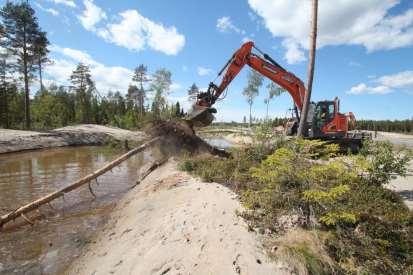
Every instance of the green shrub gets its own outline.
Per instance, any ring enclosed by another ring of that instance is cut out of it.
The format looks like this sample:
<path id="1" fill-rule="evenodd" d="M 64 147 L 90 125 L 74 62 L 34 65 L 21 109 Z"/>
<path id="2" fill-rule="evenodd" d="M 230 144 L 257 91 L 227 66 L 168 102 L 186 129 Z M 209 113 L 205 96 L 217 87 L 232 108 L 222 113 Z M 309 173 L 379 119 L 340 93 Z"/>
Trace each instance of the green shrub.
<path id="1" fill-rule="evenodd" d="M 234 150 L 232 159 L 228 160 L 205 156 L 182 161 L 180 167 L 208 181 L 214 181 L 226 184 L 234 188 L 240 194 L 243 205 L 252 210 L 243 215 L 255 226 L 272 231 L 277 231 L 277 221 L 279 216 L 293 214 L 305 217 L 304 225 L 328 233 L 325 242 L 328 253 L 335 261 L 338 270 L 352 274 L 406 274 L 413 269 L 413 217 L 400 196 L 384 187 L 390 180 L 392 175 L 405 175 L 407 171 L 407 164 L 412 158 L 411 152 L 406 150 L 396 150 L 387 142 L 368 142 L 359 155 L 345 156 L 338 156 L 338 146 L 317 140 L 294 139 L 287 141 L 256 144 L 250 148 Z M 320 266 L 306 250 L 296 250 L 304 257 L 310 272 L 320 271 Z"/>
<path id="2" fill-rule="evenodd" d="M 363 145 L 361 152 L 361 154 L 368 159 L 369 163 L 367 171 L 367 181 L 372 184 L 379 185 L 387 184 L 395 174 L 405 176 L 408 170 L 407 165 L 412 159 L 412 151 L 405 148 L 401 148 L 397 151 L 389 141 L 366 141 Z"/>

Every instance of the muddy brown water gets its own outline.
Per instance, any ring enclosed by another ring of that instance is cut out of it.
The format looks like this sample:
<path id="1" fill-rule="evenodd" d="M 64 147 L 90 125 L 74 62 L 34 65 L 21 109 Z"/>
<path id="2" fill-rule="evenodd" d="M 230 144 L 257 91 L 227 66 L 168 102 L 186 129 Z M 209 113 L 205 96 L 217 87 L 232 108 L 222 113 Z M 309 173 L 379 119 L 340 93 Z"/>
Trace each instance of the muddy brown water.
<path id="1" fill-rule="evenodd" d="M 103 227 L 116 203 L 133 185 L 138 177 L 138 169 L 147 161 L 151 160 L 156 152 L 147 151 L 134 156 L 109 172 L 98 178 L 98 184 L 93 183 L 92 188 L 97 197 L 93 197 L 86 185 L 52 202 L 53 209 L 47 205 L 41 207 L 39 212 L 32 212 L 29 217 L 43 216 L 35 221 L 35 226 L 23 225 L 25 221 L 20 220 L 10 223 L 0 235 L 0 274 L 60 274 L 80 252 L 81 248 L 93 239 L 94 235 Z M 112 160 L 123 152 L 110 150 L 100 147 L 85 146 L 60 148 L 29 152 L 0 155 L 0 214 L 4 214 L 22 205 L 63 187 L 97 169 Z"/>

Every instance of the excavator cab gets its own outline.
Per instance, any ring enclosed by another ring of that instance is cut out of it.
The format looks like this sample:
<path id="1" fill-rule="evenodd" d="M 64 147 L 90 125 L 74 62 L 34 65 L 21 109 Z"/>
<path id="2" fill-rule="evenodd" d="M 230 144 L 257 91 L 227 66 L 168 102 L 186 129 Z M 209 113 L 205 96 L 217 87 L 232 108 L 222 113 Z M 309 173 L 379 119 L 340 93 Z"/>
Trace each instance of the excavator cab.
<path id="1" fill-rule="evenodd" d="M 347 132 L 348 126 L 348 121 L 347 117 L 339 112 L 339 102 L 337 98 L 333 100 L 318 101 L 315 105 L 314 112 L 312 116 L 312 120 L 310 124 L 309 136 L 315 138 L 341 138 L 345 136 Z"/>
<path id="2" fill-rule="evenodd" d="M 334 116 L 334 110 L 335 106 L 333 101 L 320 101 L 315 105 L 312 122 L 311 123 L 312 128 L 311 126 L 310 136 L 315 138 L 320 137 L 324 137 L 324 131 L 323 133 L 324 126 L 332 121 Z"/>

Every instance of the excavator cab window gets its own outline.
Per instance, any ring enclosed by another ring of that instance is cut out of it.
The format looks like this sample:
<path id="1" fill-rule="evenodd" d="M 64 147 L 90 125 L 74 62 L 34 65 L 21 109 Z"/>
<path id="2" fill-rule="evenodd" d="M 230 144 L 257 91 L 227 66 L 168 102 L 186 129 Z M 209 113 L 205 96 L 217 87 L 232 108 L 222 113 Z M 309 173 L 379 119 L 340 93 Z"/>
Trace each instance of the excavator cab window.
<path id="1" fill-rule="evenodd" d="M 318 102 L 315 108 L 313 123 L 312 122 L 313 129 L 313 133 L 314 137 L 319 137 L 324 136 L 322 129 L 324 125 L 330 123 L 333 119 L 334 118 L 335 106 L 334 101 L 321 101 L 319 102 Z"/>

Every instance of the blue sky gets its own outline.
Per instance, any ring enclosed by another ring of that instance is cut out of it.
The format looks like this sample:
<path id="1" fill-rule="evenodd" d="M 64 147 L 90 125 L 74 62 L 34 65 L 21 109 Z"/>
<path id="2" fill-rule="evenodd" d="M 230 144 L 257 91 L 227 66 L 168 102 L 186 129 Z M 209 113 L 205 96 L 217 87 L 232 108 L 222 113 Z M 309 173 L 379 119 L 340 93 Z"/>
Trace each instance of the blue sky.
<path id="1" fill-rule="evenodd" d="M 54 64 L 47 68 L 46 81 L 66 84 L 71 71 L 79 61 L 90 64 L 99 92 L 105 94 L 109 90 L 119 90 L 124 94 L 131 80 L 132 70 L 140 63 L 146 64 L 151 72 L 164 66 L 172 72 L 173 83 L 169 96 L 170 100 L 180 100 L 187 108 L 190 104 L 186 98 L 186 90 L 193 82 L 204 89 L 236 49 L 246 40 L 253 40 L 258 47 L 269 54 L 278 62 L 306 82 L 308 35 L 310 17 L 309 0 L 257 0 L 205 1 L 177 0 L 173 1 L 149 0 L 100 1 L 96 0 L 29 0 L 35 9 L 41 26 L 49 35 L 51 54 Z M 357 118 L 382 119 L 403 119 L 413 117 L 413 0 L 358 0 L 334 1 L 320 0 L 319 25 L 319 48 L 317 52 L 313 100 L 340 98 L 342 112 L 353 111 Z M 241 93 L 246 83 L 246 74 L 249 69 L 245 67 L 239 77 L 230 85 L 227 97 L 217 105 L 217 121 L 240 121 L 248 111 L 248 106 Z M 293 103 L 287 93 L 270 102 L 270 115 L 284 117 Z M 264 84 L 253 106 L 254 116 L 265 118 L 266 110 L 264 103 L 266 91 Z"/>

